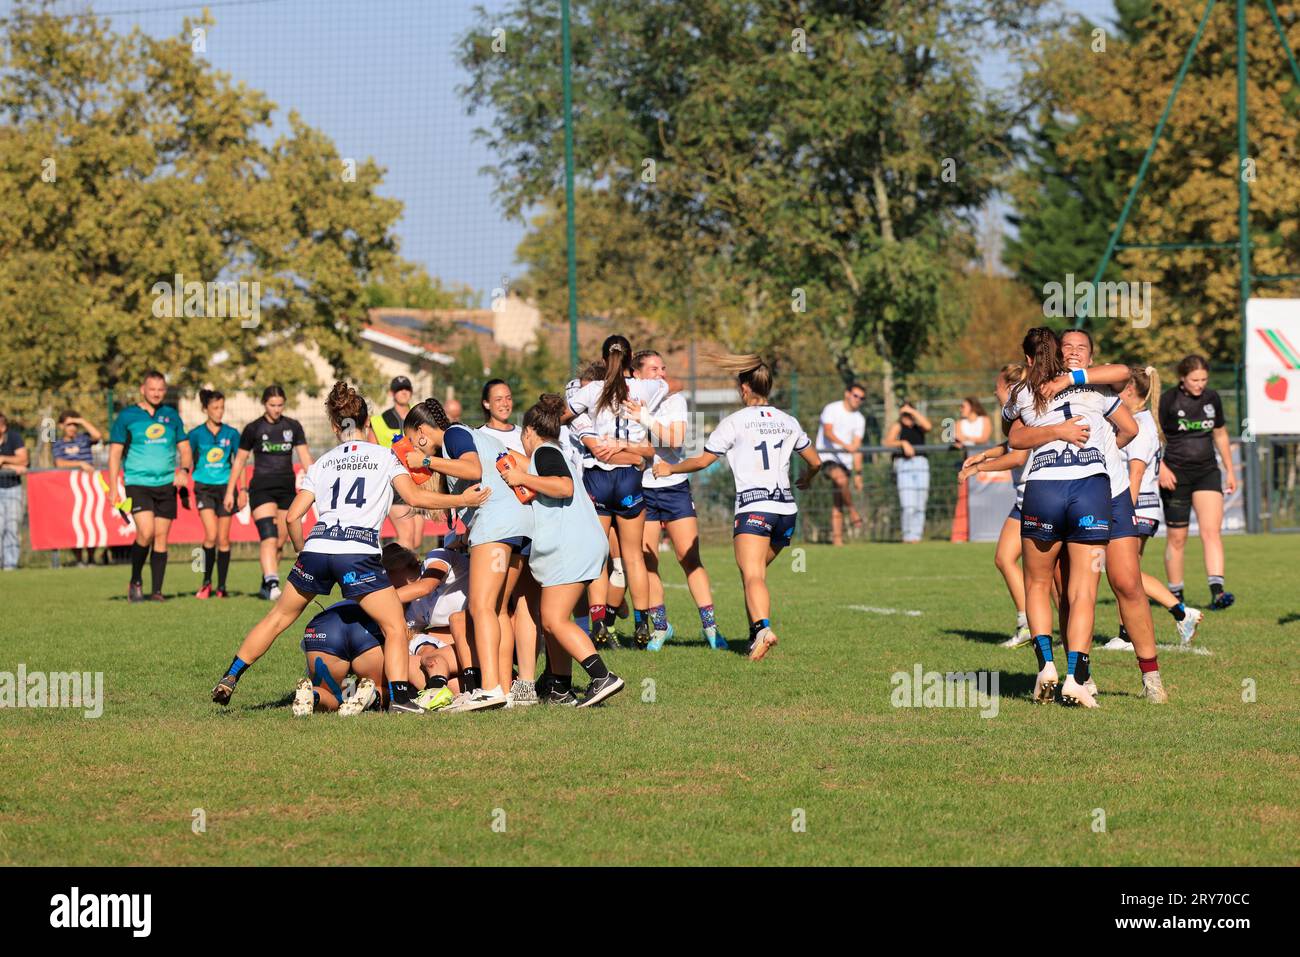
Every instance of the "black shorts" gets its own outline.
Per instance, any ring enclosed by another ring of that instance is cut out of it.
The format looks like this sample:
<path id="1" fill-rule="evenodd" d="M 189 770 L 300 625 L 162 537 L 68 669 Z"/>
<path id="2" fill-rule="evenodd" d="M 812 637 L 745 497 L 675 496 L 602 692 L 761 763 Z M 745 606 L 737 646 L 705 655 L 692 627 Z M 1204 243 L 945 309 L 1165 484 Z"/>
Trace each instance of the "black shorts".
<path id="1" fill-rule="evenodd" d="M 251 510 L 256 510 L 259 506 L 269 503 L 274 503 L 278 510 L 287 510 L 291 505 L 296 494 L 293 484 L 268 486 L 263 488 L 251 487 L 249 491 L 249 502 Z"/>
<path id="2" fill-rule="evenodd" d="M 1162 468 L 1172 471 L 1176 479 L 1176 486 L 1172 491 L 1161 487 L 1160 492 L 1167 528 L 1183 528 L 1189 526 L 1193 492 L 1210 491 L 1222 495 L 1222 475 L 1217 463 L 1207 466 L 1173 469 L 1166 463 L 1162 463 Z"/>
<path id="3" fill-rule="evenodd" d="M 823 461 L 822 468 L 822 472 L 829 477 L 831 471 L 837 469 L 844 472 L 847 477 L 852 477 L 852 471 L 837 460 L 828 458 Z"/>
<path id="4" fill-rule="evenodd" d="M 232 513 L 225 508 L 224 501 L 227 486 L 194 482 L 196 508 L 201 511 L 207 509 L 213 510 L 217 517 L 229 517 Z"/>
<path id="5" fill-rule="evenodd" d="M 125 485 L 125 496 L 131 499 L 131 514 L 149 512 L 158 518 L 174 520 L 177 516 L 177 489 L 172 483 L 157 486 L 135 485 Z"/>

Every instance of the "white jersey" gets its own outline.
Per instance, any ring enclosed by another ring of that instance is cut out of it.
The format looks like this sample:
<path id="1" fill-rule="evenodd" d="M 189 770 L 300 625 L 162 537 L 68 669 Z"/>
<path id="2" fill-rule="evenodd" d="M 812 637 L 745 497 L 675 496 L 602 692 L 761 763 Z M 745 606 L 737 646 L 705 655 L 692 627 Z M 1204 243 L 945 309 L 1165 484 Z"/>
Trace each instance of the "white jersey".
<path id="1" fill-rule="evenodd" d="M 304 545 L 303 551 L 333 554 L 377 554 L 381 551 L 379 535 L 393 498 L 392 480 L 407 471 L 392 450 L 373 443 L 361 441 L 344 443 L 323 454 L 307 471 L 302 488 L 314 494 L 317 520 Z"/>
<path id="2" fill-rule="evenodd" d="M 654 459 L 650 467 L 645 470 L 642 481 L 643 488 L 661 488 L 678 485 L 688 481 L 687 474 L 675 474 L 662 478 L 656 477 L 653 473 L 653 464 L 661 461 L 673 465 L 683 460 L 682 446 L 673 447 L 661 445 L 657 437 L 652 436 L 655 452 Z M 663 399 L 655 418 L 665 426 L 675 423 L 689 424 L 689 417 L 686 399 L 684 393 L 674 393 Z"/>
<path id="3" fill-rule="evenodd" d="M 1129 483 L 1125 456 L 1116 441 L 1117 430 L 1113 423 L 1107 420 L 1101 445 L 1106 458 L 1107 471 L 1110 482 L 1110 493 L 1112 499 L 1121 494 L 1129 494 Z M 1106 399 L 1115 398 L 1118 406 L 1118 396 L 1110 386 L 1099 385 L 1093 387 Z M 1115 410 L 1113 405 L 1111 411 Z"/>
<path id="4" fill-rule="evenodd" d="M 445 576 L 434 592 L 408 603 L 406 610 L 406 620 L 408 627 L 417 632 L 430 628 L 443 629 L 449 626 L 450 616 L 466 609 L 469 568 L 469 558 L 463 551 L 439 548 L 429 551 L 422 566 L 425 571 L 445 569 Z"/>
<path id="5" fill-rule="evenodd" d="M 603 380 L 594 380 L 576 390 L 568 400 L 569 407 L 576 415 L 589 414 L 594 434 L 599 437 L 620 439 L 634 445 L 644 443 L 647 437 L 645 428 L 638 422 L 623 415 L 622 409 L 596 408 L 605 384 Z M 663 380 L 626 378 L 629 399 L 640 401 L 650 413 L 655 413 L 668 392 L 668 384 Z M 585 464 L 589 468 L 593 466 L 607 470 L 628 467 L 594 460 Z"/>
<path id="6" fill-rule="evenodd" d="M 1062 481 L 1085 478 L 1094 475 L 1105 475 L 1112 481 L 1106 453 L 1107 443 L 1114 448 L 1114 433 L 1106 417 L 1113 412 L 1120 401 L 1109 388 L 1086 385 L 1068 387 L 1048 402 L 1043 412 L 1035 411 L 1032 390 L 1027 385 L 1013 393 L 1004 412 L 1004 418 L 1011 420 L 1018 418 L 1028 427 L 1055 425 L 1083 415 L 1090 428 L 1089 438 L 1082 448 L 1060 439 L 1033 449 L 1024 469 L 1025 481 L 1050 480 Z"/>
<path id="7" fill-rule="evenodd" d="M 736 487 L 735 510 L 737 514 L 757 510 L 778 514 L 796 514 L 797 508 L 791 487 L 790 464 L 792 456 L 810 446 L 810 440 L 796 419 L 790 415 L 769 405 L 758 405 L 747 407 L 724 418 L 705 443 L 705 450 L 713 455 L 726 457 L 734 478 Z"/>
<path id="8" fill-rule="evenodd" d="M 1163 521 L 1163 512 L 1158 483 L 1162 454 L 1155 419 L 1149 410 L 1145 409 L 1135 414 L 1139 434 L 1122 450 L 1126 475 L 1130 461 L 1141 461 L 1146 465 L 1140 483 L 1135 510 L 1138 515 Z"/>
<path id="9" fill-rule="evenodd" d="M 509 449 L 527 458 L 522 442 L 522 428 L 513 424 L 509 430 L 501 430 L 493 428 L 486 424 L 476 430 L 495 438 Z"/>
<path id="10" fill-rule="evenodd" d="M 574 468 L 577 479 L 581 479 L 588 451 L 581 441 L 581 436 L 592 431 L 590 417 L 585 414 L 576 416 L 569 423 L 561 425 L 558 444 L 570 465 Z M 566 403 L 581 387 L 581 381 L 575 378 L 566 383 L 565 390 Z"/>
<path id="11" fill-rule="evenodd" d="M 1010 469 L 1012 482 L 1015 488 L 1016 504 L 1017 509 L 1022 506 L 1027 474 L 1026 466 L 1018 466 Z M 1003 425 L 1004 435 L 1009 435 L 1011 427 L 1016 419 L 1008 417 L 1009 406 L 1003 408 Z M 1012 451 L 1009 441 L 1004 441 L 1005 449 L 1008 453 Z"/>
<path id="12" fill-rule="evenodd" d="M 824 435 L 827 424 L 831 427 L 839 443 L 852 443 L 854 439 L 861 440 L 865 434 L 865 417 L 859 412 L 849 410 L 844 404 L 843 400 L 837 400 L 825 406 L 821 413 L 816 439 L 816 448 L 823 463 L 833 462 L 850 471 L 852 470 L 854 453 L 845 450 L 840 444 L 833 443 Z"/>

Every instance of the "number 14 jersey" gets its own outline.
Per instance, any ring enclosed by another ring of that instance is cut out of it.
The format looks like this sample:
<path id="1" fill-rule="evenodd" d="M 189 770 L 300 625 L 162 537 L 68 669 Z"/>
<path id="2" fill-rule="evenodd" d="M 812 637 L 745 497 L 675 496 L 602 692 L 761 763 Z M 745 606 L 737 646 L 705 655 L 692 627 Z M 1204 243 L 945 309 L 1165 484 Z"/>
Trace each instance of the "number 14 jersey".
<path id="1" fill-rule="evenodd" d="M 355 441 L 341 444 L 323 455 L 308 469 L 303 489 L 314 493 L 317 521 L 304 545 L 304 551 L 334 554 L 380 554 L 380 531 L 393 499 L 392 480 L 406 470 L 392 450 L 369 442 Z"/>

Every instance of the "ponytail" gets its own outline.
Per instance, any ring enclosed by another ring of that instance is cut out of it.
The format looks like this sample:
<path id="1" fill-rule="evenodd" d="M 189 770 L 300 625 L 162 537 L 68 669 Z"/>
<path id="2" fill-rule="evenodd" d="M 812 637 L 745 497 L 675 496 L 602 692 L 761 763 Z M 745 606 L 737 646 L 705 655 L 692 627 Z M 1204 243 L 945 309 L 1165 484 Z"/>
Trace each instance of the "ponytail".
<path id="1" fill-rule="evenodd" d="M 1158 372 L 1153 366 L 1148 365 L 1144 367 L 1130 367 L 1131 381 L 1135 391 L 1140 399 L 1144 409 L 1153 409 L 1152 397 L 1160 394 L 1160 380 Z M 1158 415 L 1153 411 L 1153 418 L 1155 422 L 1158 438 L 1161 445 L 1165 444 L 1165 437 Z"/>
<path id="2" fill-rule="evenodd" d="M 604 385 L 600 396 L 595 405 L 596 410 L 606 409 L 617 415 L 629 393 L 626 379 L 631 373 L 631 347 L 629 341 L 621 335 L 612 335 L 606 339 L 602 345 L 602 355 L 605 360 Z"/>
<path id="3" fill-rule="evenodd" d="M 430 397 L 417 404 L 412 405 L 404 419 L 403 424 L 403 430 L 413 430 L 423 425 L 445 432 L 453 424 L 449 419 L 442 405 L 436 398 Z"/>
<path id="4" fill-rule="evenodd" d="M 723 371 L 736 376 L 737 387 L 748 386 L 751 392 L 765 399 L 770 395 L 773 386 L 774 374 L 773 366 L 757 354 L 706 354 L 705 358 Z"/>
<path id="5" fill-rule="evenodd" d="M 1060 346 L 1060 339 L 1054 331 L 1046 327 L 1034 327 L 1027 332 L 1022 342 L 1023 351 L 1028 361 L 1026 377 L 1014 386 L 1011 394 L 1013 401 L 1025 387 L 1032 390 L 1035 411 L 1040 414 L 1046 409 L 1048 402 L 1042 391 L 1042 386 L 1066 370 Z"/>

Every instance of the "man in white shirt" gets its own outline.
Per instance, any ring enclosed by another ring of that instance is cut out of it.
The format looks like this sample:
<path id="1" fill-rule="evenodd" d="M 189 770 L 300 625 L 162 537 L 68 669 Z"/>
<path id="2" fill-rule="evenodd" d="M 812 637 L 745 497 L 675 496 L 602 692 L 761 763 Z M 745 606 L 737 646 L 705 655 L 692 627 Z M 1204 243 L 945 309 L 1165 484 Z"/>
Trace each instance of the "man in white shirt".
<path id="1" fill-rule="evenodd" d="M 863 485 L 861 470 L 863 454 L 859 451 L 865 432 L 865 417 L 858 411 L 865 398 L 865 387 L 855 382 L 846 389 L 843 400 L 830 403 L 822 411 L 816 439 L 816 449 L 823 463 L 823 471 L 833 484 L 833 503 L 831 513 L 832 542 L 836 547 L 843 544 L 844 515 L 847 510 L 850 523 L 855 528 L 862 526 L 862 519 L 853 503 L 849 483 L 852 476 L 853 490 L 861 492 Z"/>

